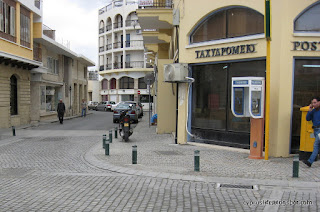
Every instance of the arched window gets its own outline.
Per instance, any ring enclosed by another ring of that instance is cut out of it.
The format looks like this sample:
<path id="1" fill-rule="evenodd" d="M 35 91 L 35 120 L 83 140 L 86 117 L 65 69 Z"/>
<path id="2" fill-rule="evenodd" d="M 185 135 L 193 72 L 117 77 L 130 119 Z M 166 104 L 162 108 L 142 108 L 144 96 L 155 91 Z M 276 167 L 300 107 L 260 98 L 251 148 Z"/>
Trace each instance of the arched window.
<path id="1" fill-rule="evenodd" d="M 122 77 L 120 80 L 120 89 L 134 89 L 134 79 L 129 77 Z"/>
<path id="2" fill-rule="evenodd" d="M 139 78 L 138 81 L 138 88 L 141 89 L 147 89 L 147 85 L 144 81 L 144 78 Z"/>
<path id="3" fill-rule="evenodd" d="M 10 111 L 11 115 L 17 115 L 18 113 L 18 90 L 17 79 L 13 74 L 10 79 Z"/>
<path id="4" fill-rule="evenodd" d="M 320 30 L 320 21 L 319 23 L 320 17 L 320 2 L 314 4 L 301 13 L 296 19 L 294 23 L 294 30 L 297 31 L 308 31 L 308 32 L 312 31 L 319 32 Z"/>
<path id="5" fill-rule="evenodd" d="M 121 15 L 120 14 L 116 15 L 115 19 L 114 28 L 115 29 L 124 27 L 123 26 L 123 19 Z"/>
<path id="6" fill-rule="evenodd" d="M 221 39 L 238 37 L 257 34 L 264 33 L 264 16 L 260 13 L 252 9 L 245 7 L 228 7 L 213 13 L 204 19 L 194 30 L 190 36 L 190 43 L 196 43 L 208 41 Z"/>
<path id="7" fill-rule="evenodd" d="M 105 21 L 101 20 L 99 26 L 99 34 L 104 33 L 104 22 Z"/>
<path id="8" fill-rule="evenodd" d="M 108 89 L 108 80 L 107 79 L 103 79 L 102 82 L 102 90 L 104 90 Z"/>
<path id="9" fill-rule="evenodd" d="M 106 31 L 108 31 L 112 30 L 112 22 L 110 16 L 107 20 L 106 27 Z"/>
<path id="10" fill-rule="evenodd" d="M 114 78 L 113 77 L 110 81 L 110 89 L 116 89 L 116 79 Z"/>

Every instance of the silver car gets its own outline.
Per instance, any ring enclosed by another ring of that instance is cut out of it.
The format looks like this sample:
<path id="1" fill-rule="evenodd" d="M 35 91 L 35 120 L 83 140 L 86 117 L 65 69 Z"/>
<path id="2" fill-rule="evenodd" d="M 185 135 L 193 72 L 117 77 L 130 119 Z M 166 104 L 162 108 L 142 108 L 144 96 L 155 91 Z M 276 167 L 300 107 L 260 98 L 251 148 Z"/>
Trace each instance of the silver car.
<path id="1" fill-rule="evenodd" d="M 136 106 L 138 113 L 138 118 L 142 117 L 143 115 L 143 109 L 141 103 L 139 103 L 135 101 L 126 101 L 123 103 L 128 104 L 132 104 Z"/>
<path id="2" fill-rule="evenodd" d="M 113 107 L 112 106 L 116 104 L 114 101 L 102 101 L 104 102 L 100 102 L 96 107 L 96 110 L 99 111 L 112 111 L 113 109 Z"/>
<path id="3" fill-rule="evenodd" d="M 120 113 L 123 111 L 127 112 L 129 114 L 131 122 L 138 123 L 138 114 L 136 106 L 132 104 L 118 104 L 116 108 L 114 109 L 113 114 L 113 123 L 119 122 L 120 117 Z"/>

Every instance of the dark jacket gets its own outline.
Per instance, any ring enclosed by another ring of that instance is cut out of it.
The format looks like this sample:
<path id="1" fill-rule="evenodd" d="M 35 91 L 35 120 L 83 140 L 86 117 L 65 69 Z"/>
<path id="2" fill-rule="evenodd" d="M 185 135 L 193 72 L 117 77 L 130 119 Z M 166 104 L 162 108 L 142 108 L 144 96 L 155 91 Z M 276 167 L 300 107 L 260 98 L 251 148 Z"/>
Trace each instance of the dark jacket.
<path id="1" fill-rule="evenodd" d="M 64 114 L 65 110 L 65 104 L 64 103 L 60 103 L 59 101 L 57 108 L 58 115 L 59 114 Z"/>

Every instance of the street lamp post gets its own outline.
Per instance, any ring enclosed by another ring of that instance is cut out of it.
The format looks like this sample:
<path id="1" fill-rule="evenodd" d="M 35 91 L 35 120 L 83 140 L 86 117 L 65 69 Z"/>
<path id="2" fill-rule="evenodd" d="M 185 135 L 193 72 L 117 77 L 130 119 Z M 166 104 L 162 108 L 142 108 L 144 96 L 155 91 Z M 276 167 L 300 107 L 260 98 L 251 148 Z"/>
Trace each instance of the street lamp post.
<path id="1" fill-rule="evenodd" d="M 69 106 L 70 104 L 69 108 L 71 111 L 71 91 L 72 87 L 70 85 L 69 89 L 70 93 L 70 101 Z"/>

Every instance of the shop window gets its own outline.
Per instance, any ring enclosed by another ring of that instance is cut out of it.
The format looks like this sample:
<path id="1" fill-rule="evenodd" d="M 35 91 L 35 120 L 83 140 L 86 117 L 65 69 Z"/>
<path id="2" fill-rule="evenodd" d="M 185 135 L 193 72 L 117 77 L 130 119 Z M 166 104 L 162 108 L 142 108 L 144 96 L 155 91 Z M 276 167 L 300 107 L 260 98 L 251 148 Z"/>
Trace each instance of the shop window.
<path id="1" fill-rule="evenodd" d="M 213 13 L 204 20 L 191 34 L 190 39 L 190 43 L 196 43 L 215 40 L 221 39 L 238 37 L 257 34 L 264 33 L 264 16 L 260 13 L 252 9 L 244 7 L 233 7 L 231 8 L 226 8 Z"/>
<path id="2" fill-rule="evenodd" d="M 315 4 L 314 4 L 299 15 L 296 19 L 294 23 L 294 30 L 297 31 L 312 31 L 319 32 L 320 30 L 320 21 L 319 23 L 320 15 L 320 4 L 319 2 Z"/>
<path id="3" fill-rule="evenodd" d="M 16 21 L 15 16 L 16 18 L 15 3 L 15 2 L 11 0 L 0 0 L 0 37 L 2 37 L 11 41 L 16 42 L 15 33 Z"/>
<path id="4" fill-rule="evenodd" d="M 139 78 L 138 81 L 138 88 L 141 89 L 147 89 L 147 85 L 144 81 L 144 78 Z"/>
<path id="5" fill-rule="evenodd" d="M 56 107 L 58 103 L 59 99 L 59 96 L 58 91 L 55 87 L 49 86 L 40 86 L 40 110 L 48 112 L 52 111 L 56 111 Z"/>
<path id="6" fill-rule="evenodd" d="M 196 80 L 192 85 L 192 104 L 191 127 L 193 134 L 195 134 L 199 137 L 213 143 L 217 141 L 221 143 L 225 142 L 226 145 L 248 147 L 249 142 L 250 124 L 250 118 L 238 118 L 233 115 L 230 108 L 231 102 L 231 83 L 232 77 L 239 77 L 250 76 L 265 77 L 265 61 L 250 61 L 233 63 L 221 64 L 199 65 L 192 67 L 192 77 Z"/>
<path id="7" fill-rule="evenodd" d="M 121 101 L 134 101 L 134 95 L 121 95 Z"/>
<path id="8" fill-rule="evenodd" d="M 140 102 L 143 103 L 149 103 L 149 95 L 140 95 Z M 150 101 L 152 104 L 153 100 L 153 96 L 150 96 Z"/>
<path id="9" fill-rule="evenodd" d="M 18 113 L 18 88 L 17 79 L 13 74 L 10 79 L 10 114 L 13 115 L 17 115 Z"/>
<path id="10" fill-rule="evenodd" d="M 122 77 L 120 80 L 120 89 L 134 89 L 134 79 L 129 77 Z"/>

